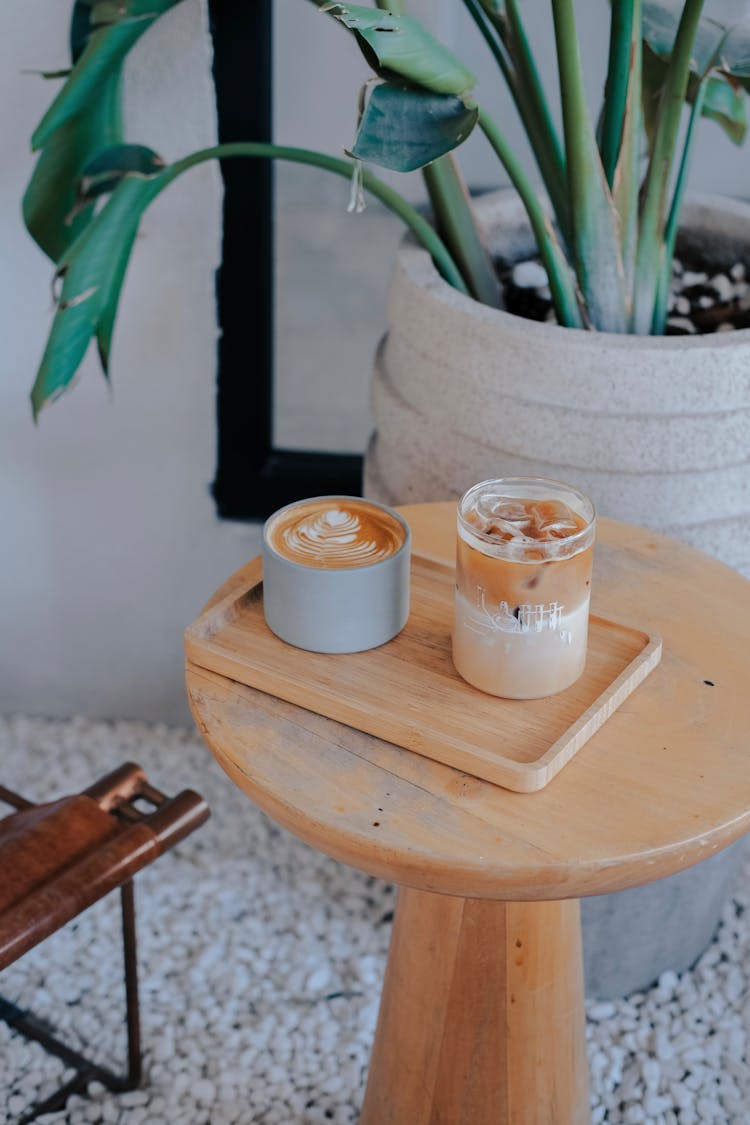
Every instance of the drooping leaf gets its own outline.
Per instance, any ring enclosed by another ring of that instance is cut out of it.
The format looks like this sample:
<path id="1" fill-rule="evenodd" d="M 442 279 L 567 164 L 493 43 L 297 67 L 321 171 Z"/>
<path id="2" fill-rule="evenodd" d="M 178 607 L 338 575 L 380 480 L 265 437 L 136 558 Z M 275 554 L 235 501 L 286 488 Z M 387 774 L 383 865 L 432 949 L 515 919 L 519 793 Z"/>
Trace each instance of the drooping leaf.
<path id="1" fill-rule="evenodd" d="M 75 0 L 71 17 L 70 34 L 70 48 L 72 61 L 75 66 L 86 46 L 92 30 L 91 15 L 91 3 L 86 0 Z"/>
<path id="2" fill-rule="evenodd" d="M 700 79 L 710 72 L 722 72 L 734 87 L 741 85 L 750 91 L 750 16 L 732 25 L 724 24 L 703 15 L 698 24 L 691 57 L 691 75 Z M 646 44 L 657 57 L 667 60 L 671 55 L 683 7 L 681 0 L 643 0 L 643 33 Z M 717 99 L 727 103 L 728 94 L 716 94 Z M 731 127 L 724 126 L 732 137 Z M 734 117 L 731 112 L 728 116 L 730 123 Z M 695 83 L 693 78 L 692 91 L 694 97 Z"/>
<path id="3" fill-rule="evenodd" d="M 35 418 L 44 405 L 58 397 L 72 381 L 92 339 L 96 334 L 106 362 L 116 308 L 129 257 L 142 213 L 166 182 L 162 176 L 147 178 L 131 176 L 122 180 L 104 206 L 65 253 L 58 266 L 58 276 L 62 278 L 62 287 L 54 320 L 31 395 Z"/>
<path id="4" fill-rule="evenodd" d="M 735 86 L 740 85 L 750 91 L 750 17 L 746 17 L 731 26 L 704 16 L 699 22 L 693 47 L 691 62 L 691 72 L 699 78 L 711 71 L 722 71 Z M 681 0 L 644 0 L 643 35 L 649 49 L 660 58 L 667 59 L 671 54 L 683 7 Z M 731 137 L 733 132 L 721 121 Z M 726 99 L 728 95 L 722 93 L 721 98 Z"/>
<path id="5" fill-rule="evenodd" d="M 706 88 L 702 116 L 716 121 L 735 144 L 741 144 L 744 139 L 747 127 L 747 115 L 746 96 L 743 90 L 737 86 L 736 80 L 714 68 L 705 80 Z M 659 117 L 661 95 L 667 75 L 667 62 L 656 56 L 649 48 L 643 53 L 643 98 L 642 102 L 645 130 L 650 145 L 653 141 Z M 700 81 L 698 74 L 690 73 L 685 101 L 690 105 L 694 103 Z"/>
<path id="6" fill-rule="evenodd" d="M 102 364 L 106 368 L 118 297 L 141 216 L 146 207 L 169 183 L 194 167 L 212 159 L 246 158 L 263 159 L 277 158 L 324 169 L 350 180 L 353 167 L 352 162 L 310 150 L 259 142 L 231 142 L 192 153 L 150 177 L 127 175 L 114 190 L 112 195 L 60 261 L 57 272 L 63 283 L 59 303 L 32 394 L 32 404 L 36 416 L 44 404 L 57 397 L 69 386 L 93 336 L 97 336 Z M 428 252 L 449 284 L 466 294 L 466 286 L 444 243 L 428 220 L 390 186 L 366 170 L 362 172 L 363 186 L 405 222 Z"/>
<path id="7" fill-rule="evenodd" d="M 746 90 L 750 90 L 750 18 L 746 18 L 729 29 L 721 45 L 718 65 L 721 70 L 741 84 Z"/>
<path id="8" fill-rule="evenodd" d="M 79 198 L 86 202 L 92 201 L 100 195 L 111 192 L 125 176 L 136 175 L 147 177 L 157 174 L 165 168 L 165 162 L 156 152 L 144 145 L 132 144 L 121 144 L 101 150 L 86 166 L 83 170 L 79 187 Z"/>
<path id="9" fill-rule="evenodd" d="M 165 163 L 161 157 L 147 146 L 130 144 L 111 147 L 101 152 L 84 170 L 79 191 L 82 200 L 92 200 L 101 194 L 113 191 L 126 176 L 152 177 L 165 169 Z M 124 239 L 114 264 L 109 285 L 96 331 L 99 356 L 104 373 L 108 375 L 111 343 L 120 291 L 126 270 L 137 228 L 137 223 L 131 237 Z"/>
<path id="10" fill-rule="evenodd" d="M 57 128 L 81 112 L 96 98 L 100 96 L 102 85 L 111 74 L 119 74 L 126 54 L 156 19 L 181 0 L 123 0 L 116 6 L 120 17 L 116 23 L 107 23 L 94 28 L 70 76 L 47 111 L 32 137 L 32 147 L 37 150 L 45 145 Z"/>
<path id="11" fill-rule="evenodd" d="M 736 88 L 732 82 L 722 75 L 714 74 L 705 79 L 706 89 L 702 112 L 702 116 L 718 123 L 733 142 L 738 145 L 742 144 L 746 134 L 748 125 L 747 112 L 747 98 L 743 90 Z M 688 101 L 692 104 L 695 99 L 698 82 L 694 79 L 688 86 Z"/>
<path id="12" fill-rule="evenodd" d="M 115 145 L 122 139 L 119 100 L 119 78 L 114 74 L 105 80 L 98 93 L 80 112 L 68 119 L 51 134 L 40 155 L 23 198 L 23 217 L 28 230 L 43 251 L 56 262 L 70 244 L 76 240 L 91 218 L 92 207 L 80 208 L 77 187 L 85 167 L 103 147 Z"/>
<path id="13" fill-rule="evenodd" d="M 98 354 L 103 373 L 108 379 L 112 339 L 119 301 L 120 293 L 137 233 L 137 225 L 123 237 L 118 251 L 111 261 L 111 268 L 101 303 L 101 309 L 96 328 L 96 337 Z"/>
<path id="14" fill-rule="evenodd" d="M 342 2 L 327 5 L 325 9 L 354 33 L 363 52 L 376 73 L 389 77 L 396 75 L 414 85 L 438 94 L 467 95 L 477 83 L 474 75 L 445 47 L 430 35 L 416 19 L 350 3 Z"/>
<path id="15" fill-rule="evenodd" d="M 658 57 L 667 59 L 671 56 L 684 7 L 683 0 L 643 0 L 643 38 L 650 50 Z M 726 26 L 706 16 L 702 16 L 698 23 L 692 48 L 690 70 L 701 77 L 711 68 L 726 32 Z"/>
<path id="16" fill-rule="evenodd" d="M 351 155 L 359 159 L 372 162 L 398 172 L 407 172 L 423 167 L 460 145 L 470 133 L 477 121 L 478 111 L 476 106 L 467 106 L 464 101 L 451 95 L 440 95 L 384 83 L 373 88 L 362 115 L 356 139 Z"/>

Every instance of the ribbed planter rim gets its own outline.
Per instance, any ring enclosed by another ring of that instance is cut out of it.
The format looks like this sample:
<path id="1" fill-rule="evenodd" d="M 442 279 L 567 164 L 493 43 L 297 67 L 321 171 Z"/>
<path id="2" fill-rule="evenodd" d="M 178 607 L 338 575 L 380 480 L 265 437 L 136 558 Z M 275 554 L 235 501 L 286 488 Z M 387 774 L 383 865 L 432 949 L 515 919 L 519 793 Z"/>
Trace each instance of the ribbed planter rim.
<path id="1" fill-rule="evenodd" d="M 531 335 L 549 339 L 550 335 L 562 336 L 575 348 L 593 345 L 601 348 L 636 349 L 642 352 L 682 352 L 698 348 L 727 349 L 750 343 L 750 328 L 696 335 L 658 336 L 640 336 L 570 328 L 529 319 L 484 304 L 452 287 L 441 276 L 427 251 L 417 243 L 413 235 L 407 233 L 398 252 L 398 261 L 415 285 L 430 289 L 435 298 L 453 309 L 492 325 L 504 326 L 506 330 L 515 329 Z M 727 196 L 712 194 L 688 196 L 683 211 L 683 226 L 692 226 L 693 214 L 700 208 L 726 215 L 733 213 L 739 221 L 747 225 L 750 239 L 750 204 Z M 474 203 L 480 222 L 491 230 L 493 223 L 493 210 L 500 203 L 519 201 L 513 188 L 504 188 L 476 199 Z M 727 269 L 736 263 L 728 262 Z"/>

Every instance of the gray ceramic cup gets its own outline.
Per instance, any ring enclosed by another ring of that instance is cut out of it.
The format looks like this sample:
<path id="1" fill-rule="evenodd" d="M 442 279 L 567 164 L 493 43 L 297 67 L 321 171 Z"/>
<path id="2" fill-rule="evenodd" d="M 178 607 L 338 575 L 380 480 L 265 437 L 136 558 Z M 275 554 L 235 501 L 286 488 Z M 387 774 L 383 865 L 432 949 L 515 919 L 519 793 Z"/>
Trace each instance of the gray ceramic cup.
<path id="1" fill-rule="evenodd" d="M 407 522 L 391 508 L 355 497 L 325 496 L 297 502 L 278 510 L 265 522 L 262 541 L 264 613 L 268 627 L 281 639 L 299 648 L 326 653 L 352 653 L 376 647 L 389 641 L 403 629 L 409 614 L 409 585 L 411 534 Z M 369 562 L 366 550 L 356 565 L 342 565 L 342 556 L 330 567 L 320 563 L 310 565 L 288 558 L 273 541 L 295 510 L 313 509 L 312 505 L 327 505 L 334 511 L 367 517 L 367 509 L 371 509 L 374 518 L 383 513 L 396 524 L 398 538 L 404 538 L 392 553 Z"/>

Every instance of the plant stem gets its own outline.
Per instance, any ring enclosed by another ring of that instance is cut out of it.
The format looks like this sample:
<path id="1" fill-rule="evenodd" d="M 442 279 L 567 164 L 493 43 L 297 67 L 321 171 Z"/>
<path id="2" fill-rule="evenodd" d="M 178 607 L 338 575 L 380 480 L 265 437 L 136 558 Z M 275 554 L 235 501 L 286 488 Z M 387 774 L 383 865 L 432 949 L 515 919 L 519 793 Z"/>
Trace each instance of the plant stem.
<path id="1" fill-rule="evenodd" d="M 667 306 L 677 232 L 678 232 L 681 209 L 688 177 L 697 124 L 701 116 L 708 86 L 708 78 L 704 77 L 699 84 L 692 107 L 666 226 L 661 265 L 653 315 L 652 334 L 659 335 L 664 333 Z"/>
<path id="2" fill-rule="evenodd" d="M 464 0 L 464 4 L 486 42 L 514 96 L 515 92 L 513 88 L 515 77 L 506 49 L 505 44 L 495 23 L 491 19 L 478 0 Z"/>
<path id="3" fill-rule="evenodd" d="M 689 78 L 692 48 L 704 0 L 686 0 L 668 67 L 660 102 L 658 124 L 652 152 L 642 192 L 643 201 L 635 271 L 633 302 L 633 332 L 645 335 L 651 333 L 661 264 L 668 188 L 681 116 Z"/>
<path id="4" fill-rule="evenodd" d="M 512 4 L 514 19 L 510 24 L 511 6 L 505 5 L 508 16 L 503 23 L 493 21 L 478 0 L 464 0 L 464 4 L 484 38 L 497 63 L 516 105 L 564 240 L 568 245 L 570 236 L 570 215 L 565 189 L 565 169 L 563 153 L 516 4 Z"/>
<path id="5" fill-rule="evenodd" d="M 642 31 L 642 0 L 627 0 L 631 11 L 628 75 L 618 149 L 611 185 L 611 191 L 619 222 L 620 241 L 625 281 L 628 322 L 632 315 L 632 296 L 638 233 L 638 216 L 642 131 L 643 64 Z"/>
<path id="6" fill-rule="evenodd" d="M 630 0 L 612 0 L 609 55 L 601 133 L 600 151 L 604 170 L 608 184 L 612 187 L 624 130 L 624 123 L 631 73 L 633 26 L 636 5 Z"/>
<path id="7" fill-rule="evenodd" d="M 566 167 L 573 228 L 573 247 L 576 273 L 590 317 L 595 328 L 615 332 L 625 332 L 627 325 L 624 276 L 615 209 L 604 174 L 586 101 L 579 47 L 572 0 L 552 0 L 566 150 Z"/>
<path id="8" fill-rule="evenodd" d="M 468 190 L 458 168 L 454 155 L 450 153 L 423 168 L 422 173 L 430 198 L 436 227 L 449 249 L 472 295 L 478 300 L 492 307 L 499 307 L 501 303 L 501 288 L 491 257 L 481 238 Z"/>
<path id="9" fill-rule="evenodd" d="M 324 169 L 350 180 L 356 167 L 352 162 L 310 150 L 258 142 L 231 142 L 200 150 L 170 165 L 161 175 L 163 187 L 189 168 L 212 159 L 223 159 L 240 157 L 281 159 Z M 463 293 L 469 293 L 464 280 L 444 242 L 426 219 L 398 193 L 367 170 L 362 171 L 362 186 L 401 218 L 432 257 L 438 270 L 449 284 Z"/>
<path id="10" fill-rule="evenodd" d="M 506 0 L 506 13 L 509 35 L 506 40 L 506 45 L 515 64 L 518 76 L 518 94 L 516 101 L 565 242 L 570 247 L 572 240 L 570 208 L 565 190 L 566 178 L 565 160 L 561 143 L 548 104 L 522 20 L 518 0 Z"/>
<path id="11" fill-rule="evenodd" d="M 549 281 L 551 293 L 559 324 L 570 327 L 584 327 L 574 285 L 567 262 L 557 240 L 551 223 L 544 211 L 520 163 L 495 123 L 484 110 L 480 109 L 479 124 L 507 172 L 525 207 Z"/>

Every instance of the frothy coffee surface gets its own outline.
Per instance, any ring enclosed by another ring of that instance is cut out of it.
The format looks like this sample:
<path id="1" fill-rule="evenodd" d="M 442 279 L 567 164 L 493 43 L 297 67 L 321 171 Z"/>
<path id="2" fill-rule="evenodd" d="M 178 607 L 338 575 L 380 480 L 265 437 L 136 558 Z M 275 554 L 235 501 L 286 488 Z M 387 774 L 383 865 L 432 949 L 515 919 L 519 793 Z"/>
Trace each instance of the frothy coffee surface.
<path id="1" fill-rule="evenodd" d="M 279 514 L 271 523 L 267 533 L 270 544 L 277 553 L 293 562 L 310 567 L 339 569 L 372 565 L 395 554 L 405 542 L 405 531 L 400 522 L 386 511 L 357 498 L 338 498 L 303 502 Z"/>

